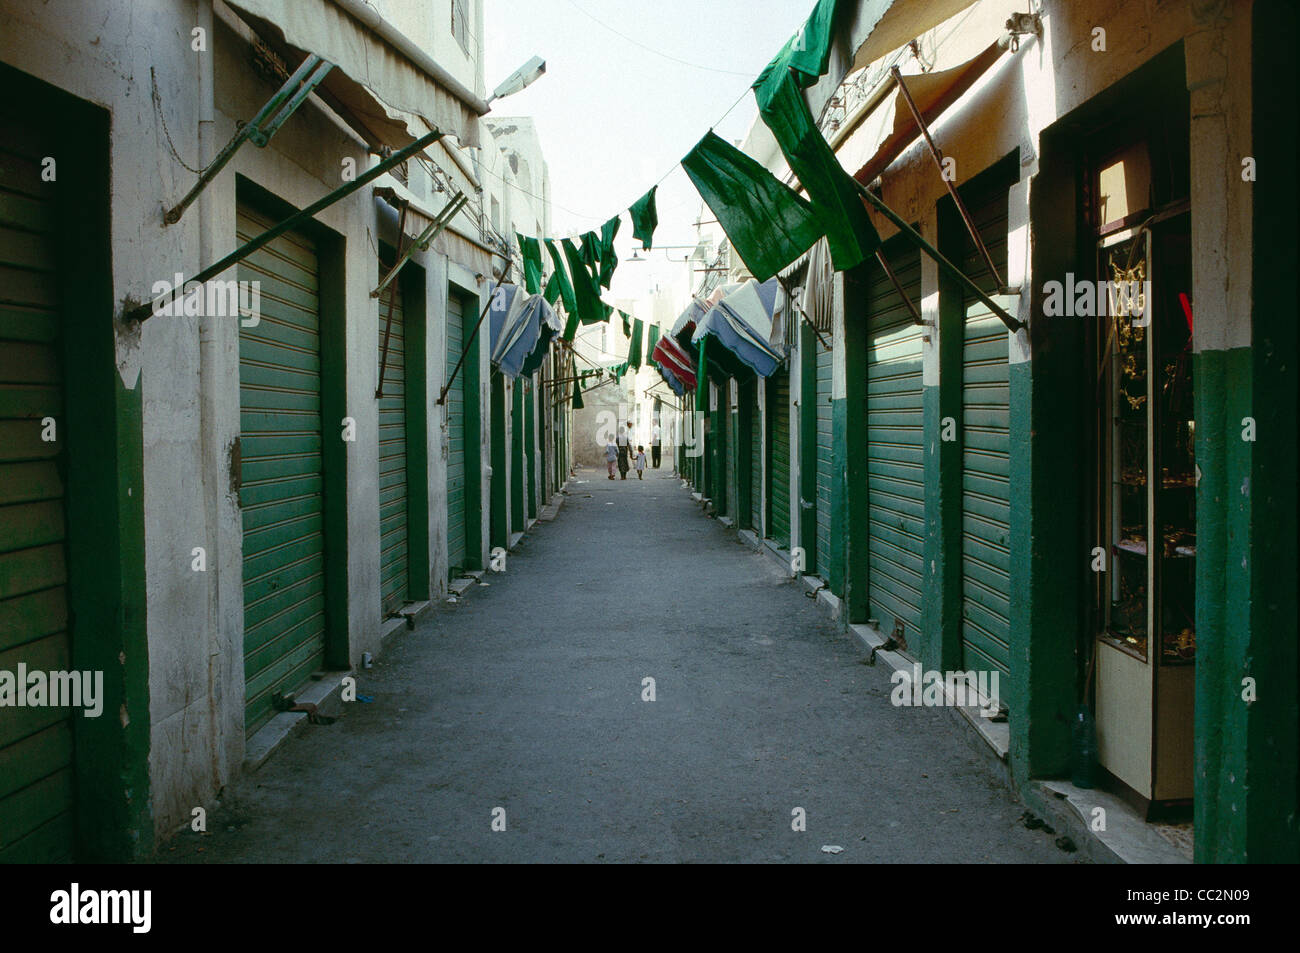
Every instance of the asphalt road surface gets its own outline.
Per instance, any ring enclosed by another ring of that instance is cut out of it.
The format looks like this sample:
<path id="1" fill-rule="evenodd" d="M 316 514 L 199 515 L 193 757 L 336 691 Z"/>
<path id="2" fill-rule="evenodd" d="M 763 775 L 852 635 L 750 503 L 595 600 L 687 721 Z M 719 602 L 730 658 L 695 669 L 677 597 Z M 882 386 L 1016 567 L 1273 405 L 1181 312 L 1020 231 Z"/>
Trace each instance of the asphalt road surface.
<path id="1" fill-rule="evenodd" d="M 374 701 L 351 703 L 335 724 L 306 727 L 261 768 L 227 789 L 203 836 L 186 831 L 161 847 L 158 859 L 171 862 L 939 862 L 1074 862 L 1050 834 L 1023 826 L 1023 807 L 997 777 L 951 711 L 891 706 L 889 668 L 864 666 L 865 651 L 793 583 L 716 521 L 704 516 L 669 470 L 647 471 L 645 480 L 607 481 L 603 470 L 580 470 L 555 521 L 537 524 L 507 559 L 506 570 L 393 639 L 371 670 L 358 672 L 358 691 Z M 806 830 L 794 830 L 801 808 Z"/>

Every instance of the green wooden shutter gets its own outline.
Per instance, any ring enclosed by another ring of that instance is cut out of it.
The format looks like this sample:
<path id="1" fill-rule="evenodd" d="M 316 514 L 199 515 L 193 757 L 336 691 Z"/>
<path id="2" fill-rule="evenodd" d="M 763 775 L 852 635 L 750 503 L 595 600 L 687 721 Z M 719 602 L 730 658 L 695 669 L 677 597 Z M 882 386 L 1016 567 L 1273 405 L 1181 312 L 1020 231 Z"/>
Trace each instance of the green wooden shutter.
<path id="1" fill-rule="evenodd" d="M 407 461 L 406 328 L 400 280 L 394 279 L 385 294 L 392 294 L 391 330 L 388 334 L 388 354 L 383 373 L 383 390 L 378 409 L 379 444 L 380 570 L 381 611 L 384 616 L 400 608 L 410 597 L 410 506 Z M 377 354 L 382 361 L 390 305 L 385 297 L 380 299 Z M 381 276 L 388 269 L 380 267 Z"/>
<path id="2" fill-rule="evenodd" d="M 868 591 L 871 615 L 888 635 L 899 618 L 905 623 L 904 636 L 920 631 L 924 528 L 922 329 L 881 268 L 873 269 L 869 295 L 867 375 L 868 553 Z M 913 246 L 892 242 L 886 253 L 904 291 L 919 309 L 921 256 Z"/>
<path id="3" fill-rule="evenodd" d="M 790 547 L 790 412 L 789 401 L 790 387 L 788 370 L 783 368 L 776 371 L 768 378 L 770 427 L 771 442 L 769 456 L 769 499 L 768 504 L 770 536 L 783 547 Z"/>
<path id="4" fill-rule="evenodd" d="M 0 670 L 16 673 L 20 661 L 31 671 L 71 670 L 71 647 L 68 625 L 63 466 L 65 417 L 55 236 L 54 185 L 41 182 L 41 158 L 51 153 L 30 132 L 7 122 L 0 126 Z M 62 707 L 16 707 L 0 710 L 0 862 L 38 863 L 70 861 L 73 847 L 73 711 Z M 42 441 L 43 418 L 54 417 L 57 441 Z"/>
<path id="5" fill-rule="evenodd" d="M 257 326 L 240 328 L 240 370 L 244 613 L 245 731 L 250 735 L 273 717 L 272 693 L 296 690 L 322 662 L 325 630 L 322 424 L 318 261 L 313 241 L 301 233 L 290 231 L 248 257 L 238 267 L 238 280 L 261 282 L 261 316 Z M 240 204 L 237 215 L 237 242 L 244 243 L 273 226 L 275 222 Z"/>
<path id="6" fill-rule="evenodd" d="M 466 437 L 465 415 L 466 407 L 464 384 L 466 370 L 462 367 L 447 395 L 448 447 L 447 472 L 447 538 L 449 574 L 453 577 L 466 565 L 467 522 L 466 517 Z M 452 292 L 448 295 L 446 325 L 446 374 L 450 375 L 461 355 L 463 344 L 465 301 L 459 293 Z"/>
<path id="7" fill-rule="evenodd" d="M 962 619 L 963 670 L 1000 670 L 1004 676 L 1009 673 L 1009 406 L 1008 333 L 1004 324 L 973 296 L 967 296 L 964 331 L 963 364 Z M 1007 234 L 1007 198 L 1004 190 L 996 200 L 970 209 L 980 233 L 999 269 L 1005 274 Z M 996 293 L 995 283 L 969 238 L 960 266 L 985 292 Z M 1004 679 L 1001 696 L 1009 702 L 1010 679 Z"/>
<path id="8" fill-rule="evenodd" d="M 824 348 L 818 341 L 816 363 L 816 558 L 815 563 L 818 575 L 828 582 L 830 575 L 831 503 L 833 475 L 832 404 L 832 372 L 834 356 L 833 348 Z"/>

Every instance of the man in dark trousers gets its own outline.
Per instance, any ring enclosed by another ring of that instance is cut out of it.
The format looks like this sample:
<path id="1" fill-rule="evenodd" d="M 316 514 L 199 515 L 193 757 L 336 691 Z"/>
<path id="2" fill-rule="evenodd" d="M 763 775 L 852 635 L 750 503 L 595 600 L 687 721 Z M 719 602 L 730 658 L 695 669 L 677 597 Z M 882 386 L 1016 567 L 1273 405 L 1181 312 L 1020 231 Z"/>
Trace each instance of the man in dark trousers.
<path id="1" fill-rule="evenodd" d="M 630 465 L 630 453 L 632 438 L 632 424 L 629 420 L 626 425 L 626 429 L 620 430 L 617 437 L 618 457 L 618 467 L 621 479 L 626 480 Z"/>
<path id="2" fill-rule="evenodd" d="M 660 423 L 657 415 L 652 428 L 652 451 L 651 455 L 653 468 L 659 469 L 661 461 L 661 434 Z"/>

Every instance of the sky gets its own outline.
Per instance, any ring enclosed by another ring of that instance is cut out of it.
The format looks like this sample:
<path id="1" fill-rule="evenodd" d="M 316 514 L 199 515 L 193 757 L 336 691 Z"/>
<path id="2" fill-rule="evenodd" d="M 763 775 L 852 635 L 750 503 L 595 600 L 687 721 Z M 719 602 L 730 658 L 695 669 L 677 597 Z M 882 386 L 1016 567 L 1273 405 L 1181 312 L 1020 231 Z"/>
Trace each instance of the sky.
<path id="1" fill-rule="evenodd" d="M 489 91 L 534 54 L 547 60 L 547 73 L 523 91 L 493 104 L 493 116 L 533 116 L 551 175 L 552 230 L 559 236 L 595 229 L 612 216 L 623 212 L 671 169 L 657 192 L 658 223 L 653 246 L 691 244 L 700 210 L 699 197 L 678 162 L 710 128 L 733 142 L 744 138 L 757 112 L 749 85 L 809 15 L 812 0 L 485 0 L 485 80 Z M 643 252 L 649 263 L 626 263 L 641 242 L 632 242 L 630 218 L 625 216 L 615 245 L 621 262 L 606 300 L 643 298 L 657 284 L 680 282 L 687 266 L 667 263 L 666 255 L 681 260 L 689 249 Z"/>

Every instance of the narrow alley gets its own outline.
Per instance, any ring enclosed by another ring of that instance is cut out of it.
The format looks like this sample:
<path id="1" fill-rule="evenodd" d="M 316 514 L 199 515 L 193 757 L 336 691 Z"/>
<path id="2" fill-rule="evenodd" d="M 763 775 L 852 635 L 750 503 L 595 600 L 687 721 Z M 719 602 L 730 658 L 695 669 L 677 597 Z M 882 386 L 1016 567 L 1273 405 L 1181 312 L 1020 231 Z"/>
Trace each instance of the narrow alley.
<path id="1" fill-rule="evenodd" d="M 161 859 L 190 862 L 944 862 L 1069 862 L 1079 856 L 1056 848 L 1053 836 L 1021 825 L 1022 807 L 998 780 L 948 710 L 892 708 L 887 667 L 861 665 L 867 653 L 765 559 L 742 546 L 716 521 L 703 517 L 669 469 L 648 470 L 646 479 L 608 482 L 602 471 L 580 469 L 554 522 L 539 523 L 487 584 L 397 635 L 373 670 L 358 672 L 358 693 L 374 701 L 349 704 L 336 724 L 307 727 L 259 770 L 228 789 L 204 836 L 187 831 L 164 848 Z M 794 808 L 806 811 L 806 832 L 793 831 Z M 505 809 L 505 832 L 491 830 L 497 807 Z M 654 679 L 655 701 L 642 701 L 646 677 Z"/>

